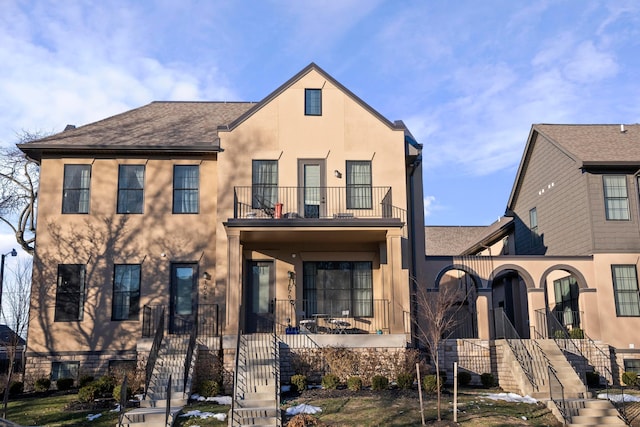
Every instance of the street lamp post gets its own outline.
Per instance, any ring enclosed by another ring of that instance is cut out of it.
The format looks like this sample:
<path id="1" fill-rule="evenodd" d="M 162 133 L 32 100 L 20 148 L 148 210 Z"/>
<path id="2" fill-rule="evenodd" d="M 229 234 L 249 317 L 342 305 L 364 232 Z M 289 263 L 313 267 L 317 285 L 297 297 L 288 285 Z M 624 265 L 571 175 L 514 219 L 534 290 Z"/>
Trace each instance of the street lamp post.
<path id="1" fill-rule="evenodd" d="M 17 256 L 17 252 L 15 248 L 9 252 L 1 255 L 0 270 L 0 312 L 2 308 L 3 283 L 4 279 L 4 277 L 5 259 L 7 255 L 10 255 L 14 257 Z"/>

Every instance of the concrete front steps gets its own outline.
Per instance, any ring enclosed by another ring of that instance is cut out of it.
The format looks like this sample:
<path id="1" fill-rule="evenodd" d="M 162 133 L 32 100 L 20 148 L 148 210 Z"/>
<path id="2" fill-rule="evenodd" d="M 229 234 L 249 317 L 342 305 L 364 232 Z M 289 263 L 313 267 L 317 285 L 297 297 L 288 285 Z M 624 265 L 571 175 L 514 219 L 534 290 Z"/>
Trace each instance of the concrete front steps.
<path id="1" fill-rule="evenodd" d="M 584 407 L 577 409 L 577 415 L 571 416 L 571 423 L 567 425 L 570 427 L 585 427 L 608 426 L 625 426 L 627 425 L 621 417 L 611 402 L 607 400 L 599 400 L 592 399 L 584 401 Z"/>
<path id="2" fill-rule="evenodd" d="M 268 334 L 242 335 L 239 350 L 239 357 L 238 376 L 235 393 L 233 413 L 229 414 L 229 425 L 236 427 L 258 427 L 281 426 L 281 415 L 279 407 L 277 369 L 278 361 L 275 356 L 273 335 Z"/>
<path id="3" fill-rule="evenodd" d="M 188 343 L 188 337 L 178 336 L 164 337 L 145 398 L 140 403 L 140 407 L 126 412 L 123 417 L 122 427 L 163 427 L 172 426 L 175 421 L 177 415 L 188 402 L 188 393 L 184 393 L 184 366 Z M 167 411 L 167 387 L 171 378 L 169 417 L 165 423 Z M 187 392 L 190 388 L 190 381 L 187 381 Z"/>

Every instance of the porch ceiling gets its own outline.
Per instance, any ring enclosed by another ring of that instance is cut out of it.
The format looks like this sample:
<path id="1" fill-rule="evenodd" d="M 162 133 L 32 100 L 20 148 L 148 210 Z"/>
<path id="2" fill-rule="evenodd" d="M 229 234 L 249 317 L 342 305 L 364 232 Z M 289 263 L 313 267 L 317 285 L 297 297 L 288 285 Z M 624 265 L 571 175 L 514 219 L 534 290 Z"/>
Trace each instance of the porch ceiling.
<path id="1" fill-rule="evenodd" d="M 271 228 L 265 229 L 249 228 L 240 230 L 240 241 L 244 243 L 307 243 L 314 242 L 321 243 L 325 242 L 338 243 L 358 242 L 363 243 L 382 242 L 386 240 L 387 229 L 315 229 L 311 230 L 307 229 L 277 229 Z"/>

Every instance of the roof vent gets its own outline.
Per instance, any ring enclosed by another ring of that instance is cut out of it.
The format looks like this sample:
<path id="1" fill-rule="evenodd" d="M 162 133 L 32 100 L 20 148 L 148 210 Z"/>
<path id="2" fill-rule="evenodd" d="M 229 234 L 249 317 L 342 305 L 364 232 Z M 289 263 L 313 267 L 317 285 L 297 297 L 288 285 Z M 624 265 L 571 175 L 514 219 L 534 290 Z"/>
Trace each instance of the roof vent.
<path id="1" fill-rule="evenodd" d="M 76 129 L 76 126 L 71 124 L 67 124 L 65 128 L 64 127 L 64 131 L 67 131 Z"/>
<path id="2" fill-rule="evenodd" d="M 626 133 L 626 130 L 624 124 L 621 124 L 620 127 L 620 132 L 622 133 Z"/>

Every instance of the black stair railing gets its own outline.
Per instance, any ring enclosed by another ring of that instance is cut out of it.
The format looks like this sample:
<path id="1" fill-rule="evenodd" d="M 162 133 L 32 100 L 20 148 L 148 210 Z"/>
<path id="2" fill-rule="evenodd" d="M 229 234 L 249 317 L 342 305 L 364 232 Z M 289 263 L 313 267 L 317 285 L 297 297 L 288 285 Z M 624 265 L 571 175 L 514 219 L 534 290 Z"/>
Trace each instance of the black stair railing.
<path id="1" fill-rule="evenodd" d="M 199 310 L 195 310 L 194 319 L 194 327 L 192 327 L 190 333 L 188 346 L 187 351 L 185 357 L 184 367 L 183 386 L 183 393 L 187 393 L 187 386 L 189 378 L 189 374 L 191 367 L 193 355 L 195 348 L 196 344 L 196 340 L 198 333 L 198 316 Z"/>
<path id="2" fill-rule="evenodd" d="M 145 388 L 144 393 L 145 397 L 146 397 L 153 372 L 160 348 L 164 334 L 164 319 L 165 313 L 163 308 L 155 326 L 156 327 L 155 331 L 154 340 L 147 361 L 145 371 Z"/>
<path id="3" fill-rule="evenodd" d="M 497 308 L 494 312 L 496 338 L 504 338 L 511 349 L 515 357 L 532 386 L 535 391 L 539 391 L 539 386 L 536 380 L 533 368 L 533 359 L 530 353 L 503 309 Z"/>
<path id="4" fill-rule="evenodd" d="M 564 394 L 564 387 L 557 375 L 555 370 L 552 366 L 548 366 L 549 387 L 550 393 L 550 398 L 557 408 L 561 414 L 564 420 L 564 425 L 570 424 L 571 419 Z"/>

